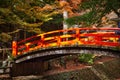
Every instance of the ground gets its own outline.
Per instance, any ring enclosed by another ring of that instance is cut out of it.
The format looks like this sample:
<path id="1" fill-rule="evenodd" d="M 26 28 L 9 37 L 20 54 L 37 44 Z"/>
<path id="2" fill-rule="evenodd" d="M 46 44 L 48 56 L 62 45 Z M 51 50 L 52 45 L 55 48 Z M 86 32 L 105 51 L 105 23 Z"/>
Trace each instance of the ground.
<path id="1" fill-rule="evenodd" d="M 58 65 L 59 66 L 54 66 L 54 68 L 52 68 L 52 69 L 45 72 L 44 75 L 49 75 L 58 73 L 63 72 L 69 71 L 73 70 L 80 69 L 88 67 L 89 67 L 93 64 L 81 63 L 76 63 L 72 60 L 68 61 L 66 64 L 66 68 L 62 67 Z M 94 62 L 94 64 L 103 63 L 103 62 L 115 59 L 115 57 L 107 56 L 103 56 L 101 57 L 97 57 L 97 58 Z"/>
<path id="2" fill-rule="evenodd" d="M 69 60 L 68 62 L 67 60 L 66 67 L 67 68 L 62 67 L 59 65 L 55 65 L 51 68 L 53 69 L 48 70 L 44 73 L 42 74 L 45 76 L 54 74 L 64 72 L 75 70 L 84 68 L 89 67 L 92 65 L 90 64 L 82 63 L 78 63 L 76 64 L 73 60 Z M 97 57 L 94 62 L 94 64 L 102 63 L 106 61 L 109 61 L 117 58 L 108 56 L 103 56 L 101 57 Z M 24 76 L 26 77 L 22 76 L 14 77 L 13 80 L 32 80 L 29 78 L 36 78 L 36 76 L 32 75 L 28 76 Z M 115 80 L 120 80 L 120 78 L 118 79 Z M 39 77 L 41 77 L 40 75 Z M 37 77 L 38 77 L 38 76 L 37 75 Z"/>

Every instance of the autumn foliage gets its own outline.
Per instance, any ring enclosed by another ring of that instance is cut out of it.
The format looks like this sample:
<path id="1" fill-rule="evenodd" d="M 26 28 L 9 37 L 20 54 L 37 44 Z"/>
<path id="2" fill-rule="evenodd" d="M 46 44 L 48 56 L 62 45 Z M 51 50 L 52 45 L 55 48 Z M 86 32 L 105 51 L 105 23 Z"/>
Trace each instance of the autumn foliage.
<path id="1" fill-rule="evenodd" d="M 69 13 L 69 17 L 75 16 L 80 14 L 77 12 L 77 11 L 79 8 L 80 3 L 84 0 L 68 0 L 70 1 L 61 0 L 60 2 L 60 6 L 64 9 L 62 10 L 67 10 Z M 76 11 L 75 11 L 75 10 L 76 10 Z"/>

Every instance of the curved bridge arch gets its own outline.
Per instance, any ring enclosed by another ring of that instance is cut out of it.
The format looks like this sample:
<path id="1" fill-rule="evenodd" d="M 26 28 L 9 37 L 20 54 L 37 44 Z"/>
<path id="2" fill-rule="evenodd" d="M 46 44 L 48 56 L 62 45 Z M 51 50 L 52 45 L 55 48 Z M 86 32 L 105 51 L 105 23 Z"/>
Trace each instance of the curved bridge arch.
<path id="1" fill-rule="evenodd" d="M 115 55 L 120 55 L 116 52 L 119 52 L 120 49 L 120 44 L 119 39 L 120 39 L 120 35 L 116 34 L 115 35 L 115 31 L 120 31 L 120 29 L 118 28 L 72 28 L 74 29 L 61 30 L 53 31 L 45 33 L 30 37 L 24 40 L 18 42 L 14 41 L 13 40 L 12 49 L 12 54 L 15 58 L 15 62 L 17 63 L 29 60 L 31 60 L 38 57 L 39 58 L 45 57 L 48 56 L 55 56 L 56 54 L 56 58 L 59 55 L 77 54 L 80 52 L 81 53 L 85 51 L 89 51 L 95 53 L 93 52 L 98 51 L 98 53 L 102 51 L 106 52 L 105 54 L 109 53 L 108 55 L 112 54 Z M 117 47 L 119 48 L 119 49 L 115 50 L 112 50 Z"/>
<path id="2" fill-rule="evenodd" d="M 42 49 L 41 51 L 41 49 L 30 52 L 28 52 L 28 53 L 21 56 L 16 57 L 15 62 L 15 63 L 19 63 L 32 60 L 35 61 L 32 59 L 37 59 L 41 60 L 55 58 L 61 56 L 70 55 L 83 54 L 87 53 L 89 54 L 102 55 L 106 55 L 111 56 L 120 57 L 120 50 L 114 50 L 114 48 L 112 47 L 107 47 L 93 46 L 61 46 L 63 47 L 58 47 L 50 48 Z"/>

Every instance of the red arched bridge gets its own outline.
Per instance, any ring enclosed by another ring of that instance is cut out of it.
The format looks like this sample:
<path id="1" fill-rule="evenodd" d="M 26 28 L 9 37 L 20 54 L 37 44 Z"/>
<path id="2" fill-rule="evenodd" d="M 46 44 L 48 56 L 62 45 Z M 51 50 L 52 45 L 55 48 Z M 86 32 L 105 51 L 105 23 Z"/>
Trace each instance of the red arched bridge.
<path id="1" fill-rule="evenodd" d="M 72 28 L 74 29 L 61 30 L 53 31 L 37 35 L 18 42 L 14 41 L 13 42 L 12 49 L 12 54 L 15 58 L 16 63 L 17 63 L 33 59 L 38 58 L 45 56 L 47 56 L 43 58 L 50 58 L 55 57 L 59 55 L 73 54 L 78 53 L 89 53 L 89 52 L 94 54 L 95 53 L 100 54 L 115 55 L 120 55 L 119 52 L 120 43 L 119 41 L 120 35 L 119 35 L 114 32 L 119 32 L 120 30 L 120 29 L 116 28 Z M 51 56 L 53 57 L 50 57 Z"/>

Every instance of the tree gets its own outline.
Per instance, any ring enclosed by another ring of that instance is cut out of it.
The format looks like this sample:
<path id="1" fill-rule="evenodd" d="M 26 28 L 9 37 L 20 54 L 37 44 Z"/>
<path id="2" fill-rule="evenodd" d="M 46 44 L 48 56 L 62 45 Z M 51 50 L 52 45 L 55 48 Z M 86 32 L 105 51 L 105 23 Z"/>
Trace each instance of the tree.
<path id="1" fill-rule="evenodd" d="M 1 34 L 0 35 L 1 37 L 4 31 L 4 34 L 9 35 L 10 35 L 14 34 L 19 33 L 20 30 L 22 29 L 28 32 L 36 33 L 40 33 L 42 32 L 40 27 L 41 27 L 42 24 L 47 22 L 53 19 L 53 15 L 56 15 L 60 13 L 56 10 L 55 9 L 57 5 L 57 2 L 54 0 L 3 0 L 5 1 L 1 0 L 0 1 L 0 26 L 1 24 L 0 31 Z M 7 28 L 11 28 L 11 30 L 10 30 Z M 4 41 L 2 40 L 0 40 L 0 41 Z"/>
<path id="2" fill-rule="evenodd" d="M 84 0 L 84 2 L 82 2 L 79 6 L 79 8 L 81 12 L 85 12 L 84 13 L 78 16 L 75 16 L 70 18 L 66 20 L 68 24 L 72 25 L 75 24 L 79 24 L 92 25 L 97 23 L 98 24 L 102 23 L 101 22 L 102 17 L 103 17 L 113 11 L 115 14 L 116 12 L 116 14 L 120 19 L 120 1 L 118 0 Z"/>
<path id="3" fill-rule="evenodd" d="M 14 12 L 15 16 L 16 14 L 19 19 L 19 22 L 18 23 L 22 25 L 22 26 L 26 28 L 27 26 L 27 30 L 34 32 L 38 32 L 37 33 L 41 31 L 38 29 L 41 29 L 36 27 L 40 27 L 43 23 L 48 21 L 52 19 L 52 17 L 50 16 L 55 15 L 59 13 L 53 10 L 54 8 L 50 5 L 46 3 L 49 1 L 42 1 L 38 0 L 34 1 L 35 0 L 28 0 L 30 1 L 26 0 L 20 0 L 22 1 L 18 0 L 14 0 L 14 3 L 13 1 L 14 6 L 12 8 L 12 12 Z M 37 31 L 34 30 L 39 30 Z M 50 1 L 49 3 L 51 3 Z"/>
<path id="4" fill-rule="evenodd" d="M 22 30 L 26 31 L 27 32 L 37 33 L 38 34 L 42 32 L 41 29 L 42 28 L 47 25 L 48 26 L 52 24 L 57 26 L 58 24 L 62 25 L 61 24 L 63 20 L 63 16 L 62 18 L 61 15 L 64 9 L 68 10 L 69 14 L 69 17 L 75 13 L 78 7 L 77 7 L 81 0 L 67 0 L 67 2 L 65 3 L 61 3 L 61 0 L 59 3 L 59 0 L 3 0 L 5 1 L 0 0 L 0 25 L 4 26 L 2 27 L 0 27 L 1 33 L 3 32 L 7 34 L 5 35 L 11 35 L 15 34 L 16 37 L 17 36 L 19 35 L 16 35 L 18 33 Z M 51 27 L 47 27 L 47 28 L 49 31 Z M 59 28 L 54 28 L 57 29 Z M 6 30 L 8 31 L 3 31 Z M 43 28 L 42 30 L 44 30 Z"/>

